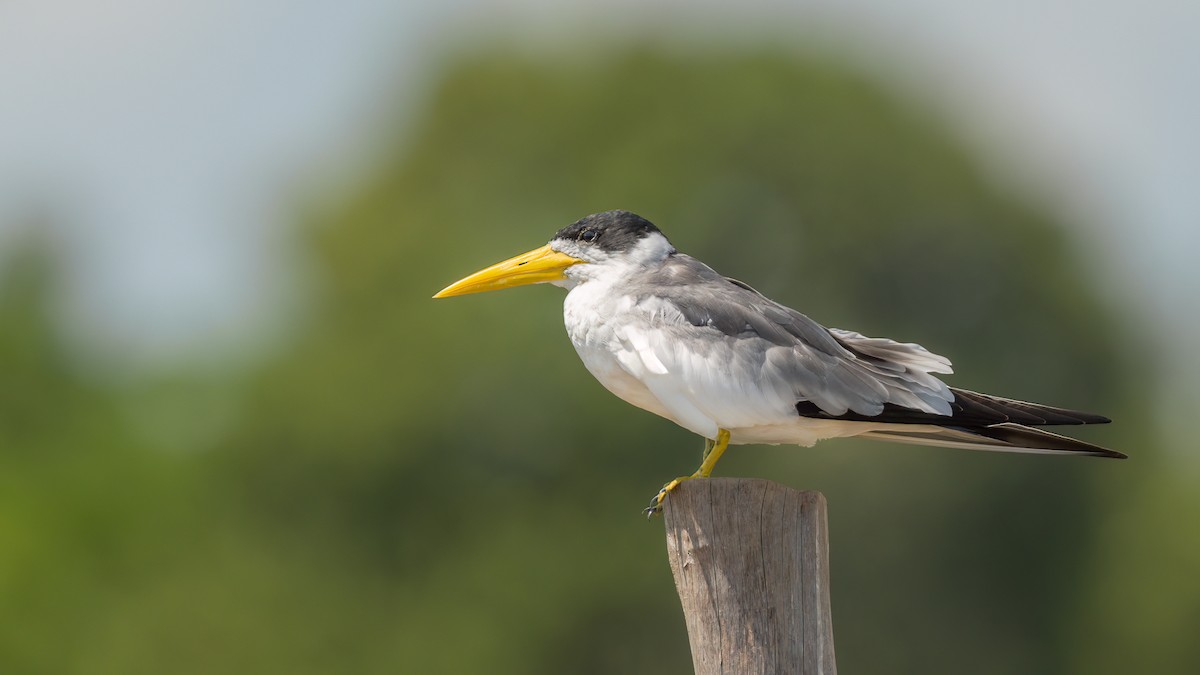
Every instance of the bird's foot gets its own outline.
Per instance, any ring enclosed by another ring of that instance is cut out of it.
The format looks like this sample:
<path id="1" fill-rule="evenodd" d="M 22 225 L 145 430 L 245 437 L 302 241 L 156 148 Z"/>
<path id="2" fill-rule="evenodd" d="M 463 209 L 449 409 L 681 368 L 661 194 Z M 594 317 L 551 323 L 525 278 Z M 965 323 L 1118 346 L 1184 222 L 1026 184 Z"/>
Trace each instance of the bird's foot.
<path id="1" fill-rule="evenodd" d="M 674 490 L 683 482 L 698 477 L 703 477 L 697 472 L 689 476 L 681 476 L 674 479 L 663 486 L 656 495 L 652 498 L 649 506 L 643 510 L 648 520 L 657 514 L 662 512 L 662 504 L 669 493 Z"/>
<path id="2" fill-rule="evenodd" d="M 662 511 L 662 505 L 668 494 L 679 486 L 682 482 L 696 478 L 706 478 L 710 476 L 716 463 L 721 457 L 728 446 L 731 436 L 729 431 L 723 428 L 718 430 L 718 437 L 713 441 L 706 441 L 706 451 L 701 464 L 697 471 L 689 476 L 678 477 L 667 483 L 652 499 L 650 504 L 643 512 L 648 519 Z"/>

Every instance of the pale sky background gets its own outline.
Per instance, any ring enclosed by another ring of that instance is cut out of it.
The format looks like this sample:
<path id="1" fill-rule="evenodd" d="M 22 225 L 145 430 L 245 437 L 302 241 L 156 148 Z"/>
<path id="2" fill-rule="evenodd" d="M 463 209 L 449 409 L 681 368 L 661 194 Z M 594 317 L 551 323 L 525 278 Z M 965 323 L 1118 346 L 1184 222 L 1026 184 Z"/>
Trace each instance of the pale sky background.
<path id="1" fill-rule="evenodd" d="M 995 180 L 1072 223 L 1076 243 L 1094 257 L 1093 278 L 1127 310 L 1149 324 L 1146 339 L 1171 357 L 1169 412 L 1194 414 L 1200 369 L 1193 347 L 1200 343 L 1200 271 L 1193 259 L 1200 241 L 1200 2 L 1191 0 L 965 3 L 958 0 L 664 1 L 556 2 L 552 0 L 408 2 L 361 0 L 339 2 L 88 0 L 12 0 L 0 4 L 0 250 L 10 249 L 23 230 L 47 227 L 70 272 L 59 297 L 59 313 L 76 346 L 124 368 L 159 366 L 217 344 L 229 349 L 270 339 L 273 312 L 303 273 L 294 268 L 287 229 L 298 192 L 316 184 L 349 182 L 355 171 L 369 167 L 374 132 L 408 116 L 422 102 L 430 67 L 468 36 L 530 36 L 550 41 L 587 35 L 598 41 L 648 35 L 665 42 L 692 35 L 747 42 L 763 39 L 839 54 L 915 99 L 970 143 Z"/>

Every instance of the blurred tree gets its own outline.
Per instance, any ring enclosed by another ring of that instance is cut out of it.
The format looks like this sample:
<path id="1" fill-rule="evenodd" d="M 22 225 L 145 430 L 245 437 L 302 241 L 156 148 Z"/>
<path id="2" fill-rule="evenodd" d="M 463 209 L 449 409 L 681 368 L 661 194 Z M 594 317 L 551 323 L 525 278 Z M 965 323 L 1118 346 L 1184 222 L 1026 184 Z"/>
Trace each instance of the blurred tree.
<path id="1" fill-rule="evenodd" d="M 91 539 L 35 514 L 51 495 L 7 490 L 5 550 L 38 552 L 0 575 L 0 599 L 34 620 L 0 638 L 2 672 L 173 673 L 533 673 L 690 672 L 686 637 L 664 557 L 661 524 L 641 522 L 638 511 L 663 481 L 694 466 L 700 439 L 614 399 L 586 374 L 561 331 L 561 290 L 540 288 L 434 303 L 428 296 L 458 276 L 547 240 L 556 228 L 589 212 L 626 207 L 652 219 L 683 249 L 825 323 L 921 343 L 956 360 L 959 386 L 1113 413 L 1122 426 L 1095 438 L 1116 445 L 1145 431 L 1144 412 L 1106 306 L 1090 292 L 1056 224 L 991 187 L 937 125 L 864 80 L 829 64 L 771 52 L 673 56 L 638 50 L 614 57 L 537 59 L 484 49 L 449 64 L 422 115 L 398 133 L 387 161 L 346 202 L 313 212 L 308 231 L 324 286 L 291 344 L 248 381 L 243 416 L 217 450 L 199 455 L 147 457 L 89 392 L 48 359 L 20 382 L 58 420 L 72 420 L 69 440 L 54 441 L 51 421 L 29 435 L 38 414 L 12 416 L 0 431 L 14 442 L 0 458 L 7 466 L 50 461 L 47 447 L 75 453 L 72 474 L 31 477 L 29 484 L 68 491 L 71 517 L 100 523 Z M 826 492 L 831 502 L 835 628 L 845 672 L 1061 673 L 1082 665 L 1077 627 L 1094 574 L 1098 527 L 1114 509 L 1094 488 L 1120 484 L 1122 463 L 832 442 L 813 449 L 738 448 L 722 462 L 720 473 L 758 475 Z M 21 314 L 0 332 L 0 363 L 16 362 L 51 339 L 20 336 L 38 321 Z M 71 618 L 56 630 L 38 616 Z M 21 482 L 27 475 L 7 468 L 2 480 Z M 5 312 L 32 305 L 9 299 Z"/>
<path id="2" fill-rule="evenodd" d="M 45 240 L 35 240 L 20 248 L 4 267 L 0 287 L 0 368 L 4 383 L 0 390 L 0 673 L 86 672 L 75 648 L 89 645 L 141 568 L 171 549 L 178 506 L 187 486 L 172 459 L 154 451 L 136 438 L 120 409 L 119 396 L 81 376 L 59 341 L 49 310 L 54 268 Z"/>

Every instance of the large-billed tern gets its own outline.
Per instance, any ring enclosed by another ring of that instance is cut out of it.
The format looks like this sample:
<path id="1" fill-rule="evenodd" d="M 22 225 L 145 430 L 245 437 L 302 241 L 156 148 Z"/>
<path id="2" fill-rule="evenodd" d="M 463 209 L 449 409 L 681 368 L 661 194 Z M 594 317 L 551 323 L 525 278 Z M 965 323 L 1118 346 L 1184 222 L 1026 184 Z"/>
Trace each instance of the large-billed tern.
<path id="1" fill-rule="evenodd" d="M 585 366 L 608 390 L 629 403 L 666 418 L 707 439 L 706 455 L 696 473 L 670 481 L 654 498 L 648 511 L 659 510 L 666 495 L 684 479 L 708 476 L 729 444 L 789 444 L 808 446 L 827 438 L 854 437 L 927 445 L 997 451 L 1125 458 L 1121 453 L 1037 428 L 1044 425 L 1107 424 L 1108 417 L 951 388 L 934 375 L 952 373 L 950 361 L 919 346 L 822 326 L 806 316 L 769 299 L 742 282 L 724 277 L 702 262 L 677 251 L 655 225 L 633 213 L 617 210 L 588 216 L 558 231 L 547 245 L 486 268 L 443 289 L 438 298 L 546 282 L 569 289 L 563 308 L 566 331 Z"/>

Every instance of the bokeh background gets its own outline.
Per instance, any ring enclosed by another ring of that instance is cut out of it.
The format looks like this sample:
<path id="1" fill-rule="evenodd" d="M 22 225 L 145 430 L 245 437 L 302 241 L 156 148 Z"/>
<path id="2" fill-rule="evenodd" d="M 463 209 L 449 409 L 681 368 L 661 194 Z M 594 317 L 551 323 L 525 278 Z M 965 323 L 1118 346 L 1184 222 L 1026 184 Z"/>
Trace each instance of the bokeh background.
<path id="1" fill-rule="evenodd" d="M 1118 423 L 1079 435 L 1129 453 L 1128 462 L 1002 455 L 836 441 L 811 449 L 738 447 L 719 471 L 823 490 L 830 498 L 835 636 L 844 673 L 1193 673 L 1200 670 L 1200 455 L 1189 427 L 1200 399 L 1197 308 L 1200 193 L 1194 184 L 1200 143 L 1200 6 L 1190 2 L 1012 3 L 987 7 L 944 0 L 719 3 L 387 2 L 84 2 L 0 3 L 0 673 L 688 673 L 691 663 L 658 523 L 638 513 L 659 484 L 696 463 L 699 440 L 608 395 L 580 366 L 561 329 L 561 291 L 546 287 L 432 303 L 430 294 L 467 272 L 542 243 L 560 226 L 600 209 L 629 208 L 659 224 L 680 248 L 827 324 L 920 343 L 955 360 L 954 385 L 1104 412 Z"/>

